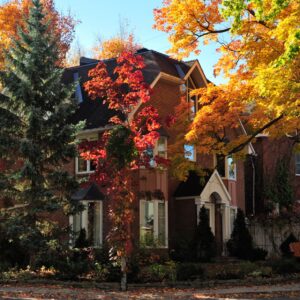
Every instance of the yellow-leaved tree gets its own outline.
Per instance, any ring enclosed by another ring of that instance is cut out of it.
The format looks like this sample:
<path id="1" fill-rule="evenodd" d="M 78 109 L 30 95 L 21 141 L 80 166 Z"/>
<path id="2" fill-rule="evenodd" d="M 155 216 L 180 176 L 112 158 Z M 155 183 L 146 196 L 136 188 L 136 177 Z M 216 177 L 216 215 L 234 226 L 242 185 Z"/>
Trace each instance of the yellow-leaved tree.
<path id="1" fill-rule="evenodd" d="M 227 79 L 227 83 L 216 86 L 210 83 L 207 87 L 192 92 L 199 95 L 199 109 L 185 137 L 188 142 L 195 144 L 199 153 L 211 153 L 228 154 L 239 153 L 258 133 L 266 132 L 271 136 L 277 137 L 288 134 L 295 142 L 299 142 L 300 114 L 300 4 L 299 0 L 212 0 L 208 1 L 194 0 L 165 0 L 162 8 L 154 10 L 156 29 L 167 32 L 172 46 L 169 53 L 183 59 L 193 52 L 197 54 L 203 45 L 212 42 L 220 44 L 218 50 L 222 55 L 214 69 L 215 75 L 222 73 Z M 229 138 L 230 129 L 240 127 L 242 122 L 248 133 L 241 131 L 237 138 Z"/>
<path id="2" fill-rule="evenodd" d="M 122 53 L 127 51 L 128 52 L 135 53 L 139 49 L 143 47 L 136 41 L 136 38 L 133 32 L 129 30 L 129 26 L 127 20 L 119 20 L 119 32 L 114 36 L 108 39 L 103 39 L 99 36 L 98 40 L 92 50 L 93 52 L 93 57 L 100 60 L 114 58 L 118 57 Z"/>

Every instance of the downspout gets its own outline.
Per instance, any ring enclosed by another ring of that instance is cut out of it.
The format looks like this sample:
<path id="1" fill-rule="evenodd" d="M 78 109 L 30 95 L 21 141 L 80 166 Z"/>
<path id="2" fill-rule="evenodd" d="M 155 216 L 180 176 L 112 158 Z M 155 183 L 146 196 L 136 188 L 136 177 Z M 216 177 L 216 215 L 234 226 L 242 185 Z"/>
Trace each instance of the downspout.
<path id="1" fill-rule="evenodd" d="M 256 207 L 255 206 L 255 187 L 256 171 L 254 162 L 254 158 L 252 154 L 251 157 L 252 173 L 252 213 L 254 217 L 255 215 L 255 211 Z"/>
<path id="2" fill-rule="evenodd" d="M 256 210 L 255 203 L 255 181 L 256 173 L 254 161 L 253 157 L 255 156 L 256 158 L 257 154 L 254 148 L 250 142 L 248 145 L 252 153 L 251 152 L 251 157 L 252 173 L 252 203 L 253 217 L 255 214 L 255 208 Z M 245 135 L 247 135 L 247 132 L 240 118 L 238 117 L 239 122 L 241 126 L 242 130 Z"/>

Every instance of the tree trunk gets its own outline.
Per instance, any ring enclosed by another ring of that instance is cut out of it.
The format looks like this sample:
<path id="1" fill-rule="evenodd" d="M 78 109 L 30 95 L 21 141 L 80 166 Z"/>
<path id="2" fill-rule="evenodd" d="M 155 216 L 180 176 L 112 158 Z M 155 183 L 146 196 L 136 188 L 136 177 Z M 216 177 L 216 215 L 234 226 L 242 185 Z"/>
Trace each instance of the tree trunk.
<path id="1" fill-rule="evenodd" d="M 121 259 L 121 270 L 122 274 L 121 281 L 121 287 L 120 285 L 121 291 L 127 291 L 127 266 L 126 259 L 127 258 L 123 257 Z"/>

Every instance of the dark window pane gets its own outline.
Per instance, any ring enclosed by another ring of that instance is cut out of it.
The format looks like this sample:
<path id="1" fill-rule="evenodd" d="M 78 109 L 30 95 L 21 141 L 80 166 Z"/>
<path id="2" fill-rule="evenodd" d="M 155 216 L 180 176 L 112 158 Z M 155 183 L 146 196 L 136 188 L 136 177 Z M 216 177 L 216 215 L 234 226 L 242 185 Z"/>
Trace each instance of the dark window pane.
<path id="1" fill-rule="evenodd" d="M 222 155 L 218 155 L 216 156 L 217 160 L 217 170 L 219 174 L 221 177 L 225 177 L 225 157 Z"/>

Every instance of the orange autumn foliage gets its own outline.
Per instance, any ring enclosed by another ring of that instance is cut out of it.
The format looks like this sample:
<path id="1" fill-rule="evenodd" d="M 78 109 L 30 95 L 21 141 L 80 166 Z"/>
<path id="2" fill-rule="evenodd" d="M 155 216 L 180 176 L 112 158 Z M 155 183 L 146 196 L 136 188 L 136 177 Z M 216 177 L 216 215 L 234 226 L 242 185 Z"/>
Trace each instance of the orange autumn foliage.
<path id="1" fill-rule="evenodd" d="M 24 24 L 23 19 L 28 17 L 29 9 L 32 4 L 31 0 L 10 0 L 0 6 L 0 50 L 1 48 L 0 57 L 0 68 L 2 68 L 4 63 L 4 57 L 3 50 L 9 49 L 13 38 L 17 38 L 18 27 L 23 27 Z M 60 49 L 59 65 L 64 65 L 66 54 L 69 49 L 74 36 L 74 29 L 76 22 L 70 15 L 64 16 L 59 13 L 55 8 L 54 4 L 54 0 L 42 0 L 47 18 L 51 25 L 50 27 L 58 41 L 59 51 Z"/>
<path id="2" fill-rule="evenodd" d="M 214 70 L 215 75 L 223 74 L 228 79 L 227 83 L 217 86 L 209 85 L 206 90 L 201 89 L 193 93 L 199 96 L 199 110 L 186 136 L 187 142 L 195 144 L 200 152 L 207 153 L 213 152 L 228 153 L 240 152 L 259 133 L 266 132 L 271 136 L 275 137 L 289 134 L 296 142 L 300 140 L 299 134 L 300 122 L 300 71 L 300 3 L 296 0 L 274 1 L 264 0 L 260 1 L 226 0 L 213 0 L 209 1 L 191 0 L 165 0 L 161 9 L 154 10 L 155 22 L 155 27 L 159 30 L 167 32 L 172 46 L 168 52 L 180 58 L 186 57 L 191 53 L 199 53 L 201 47 L 210 42 L 219 43 L 218 53 L 222 54 Z M 235 130 L 239 126 L 241 121 L 248 133 L 241 131 L 234 140 L 230 139 L 224 128 Z"/>
<path id="3" fill-rule="evenodd" d="M 105 59 L 116 58 L 122 53 L 126 51 L 134 53 L 138 50 L 141 46 L 135 42 L 135 39 L 133 34 L 129 34 L 128 37 L 123 38 L 125 37 L 117 36 L 112 38 L 101 42 L 93 48 L 94 55 L 93 56 L 97 59 Z"/>

